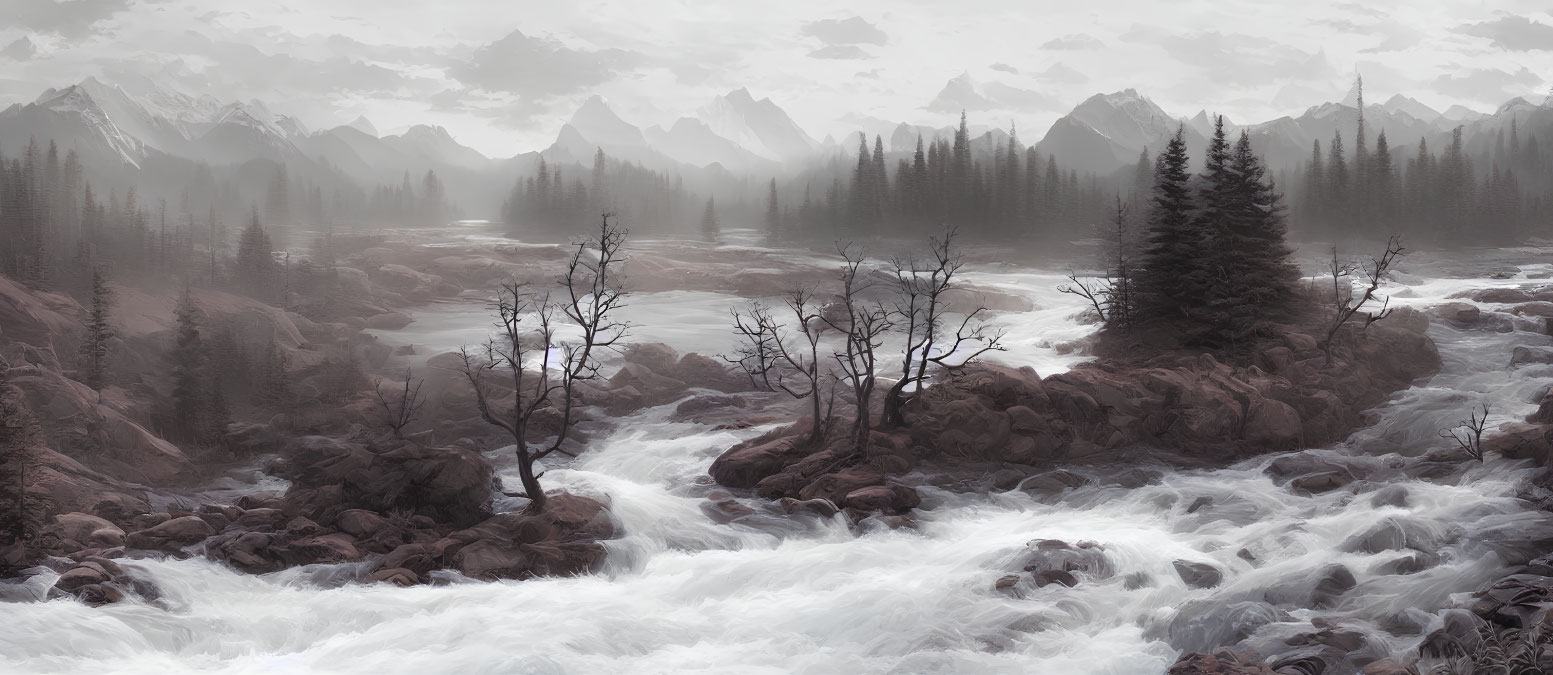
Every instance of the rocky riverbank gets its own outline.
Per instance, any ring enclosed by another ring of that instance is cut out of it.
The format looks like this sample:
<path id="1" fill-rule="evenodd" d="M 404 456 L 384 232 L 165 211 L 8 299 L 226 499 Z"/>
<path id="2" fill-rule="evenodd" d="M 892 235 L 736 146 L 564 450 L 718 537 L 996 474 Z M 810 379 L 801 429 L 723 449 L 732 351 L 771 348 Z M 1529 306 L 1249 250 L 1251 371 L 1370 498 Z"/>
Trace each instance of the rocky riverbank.
<path id="1" fill-rule="evenodd" d="M 721 485 L 800 504 L 824 498 L 831 509 L 904 515 L 920 502 L 906 474 L 943 485 L 1050 492 L 1102 480 L 1138 485 L 1149 482 L 1149 463 L 1192 468 L 1215 465 L 1262 453 L 1324 446 L 1342 439 L 1365 422 L 1365 411 L 1440 368 L 1440 356 L 1426 332 L 1430 319 L 1416 311 L 1401 308 L 1383 323 L 1340 334 L 1336 359 L 1329 363 L 1307 328 L 1284 327 L 1278 340 L 1256 352 L 1252 365 L 1235 368 L 1207 355 L 1167 354 L 1133 363 L 1102 359 L 1044 379 L 1031 368 L 1014 369 L 986 362 L 949 375 L 906 408 L 906 427 L 875 432 L 867 450 L 858 453 L 847 440 L 808 441 L 809 420 L 730 448 L 714 462 L 709 473 Z M 1356 479 L 1338 467 L 1290 465 L 1278 479 L 1311 492 L 1332 490 Z"/>

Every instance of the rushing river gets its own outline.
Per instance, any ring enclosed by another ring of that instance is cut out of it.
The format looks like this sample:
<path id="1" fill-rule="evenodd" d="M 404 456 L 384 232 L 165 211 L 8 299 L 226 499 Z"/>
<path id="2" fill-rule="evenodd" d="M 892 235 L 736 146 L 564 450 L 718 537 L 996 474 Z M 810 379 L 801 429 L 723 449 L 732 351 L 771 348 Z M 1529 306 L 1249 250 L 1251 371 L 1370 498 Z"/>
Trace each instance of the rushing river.
<path id="1" fill-rule="evenodd" d="M 722 449 L 765 430 L 723 431 L 667 419 L 674 405 L 643 412 L 568 466 L 551 468 L 548 487 L 609 495 L 622 530 L 601 573 L 580 578 L 475 584 L 444 574 L 438 584 L 407 589 L 347 582 L 357 566 L 294 569 L 265 576 L 246 576 L 201 559 L 128 561 L 124 565 L 161 588 L 159 605 L 132 600 L 95 609 L 70 600 L 0 604 L 0 669 L 9 672 L 274 672 L 647 673 L 1160 673 L 1184 650 L 1215 646 L 1245 617 L 1270 612 L 1247 643 L 1280 641 L 1325 616 L 1363 627 L 1383 656 L 1416 645 L 1422 615 L 1452 604 L 1505 571 L 1479 535 L 1528 517 L 1513 495 L 1529 467 L 1495 456 L 1439 483 L 1406 477 L 1408 459 L 1444 446 L 1436 431 L 1454 424 L 1474 403 L 1488 403 L 1500 421 L 1526 415 L 1536 392 L 1553 381 L 1549 366 L 1508 367 L 1513 346 L 1553 344 L 1539 332 L 1460 331 L 1437 323 L 1430 329 L 1446 363 L 1440 375 L 1396 396 L 1378 411 L 1377 422 L 1336 447 L 1310 452 L 1372 468 L 1369 480 L 1406 493 L 1406 500 L 1371 499 L 1380 486 L 1309 496 L 1278 485 L 1263 472 L 1273 456 L 1214 471 L 1170 472 L 1143 488 L 1087 487 L 1040 499 L 1024 493 L 956 494 L 925 486 L 916 529 L 854 532 L 840 521 L 762 515 L 721 525 L 703 512 L 707 467 Z M 1078 302 L 1053 290 L 1061 275 L 1030 270 L 975 269 L 968 279 L 1029 297 L 1036 310 L 998 315 L 1013 336 L 1004 360 L 1052 373 L 1076 362 L 1049 347 L 1091 330 L 1074 322 Z M 737 300 L 713 294 L 661 293 L 634 301 L 638 334 L 696 352 L 728 349 L 726 311 Z M 1096 542 L 1115 573 L 1068 588 L 1055 584 L 1011 598 L 992 587 L 1034 539 Z M 1381 567 L 1401 554 L 1356 552 L 1344 542 L 1389 517 L 1437 536 L 1439 563 L 1413 574 L 1385 574 Z M 1334 562 L 1350 568 L 1358 585 L 1333 606 L 1314 610 L 1289 600 L 1273 610 L 1263 602 Z M 484 330 L 469 308 L 453 305 L 431 309 L 402 334 L 405 342 L 455 345 Z M 1538 284 L 1525 279 L 1447 278 L 1415 270 L 1392 303 L 1425 307 L 1465 289 Z M 1211 563 L 1225 575 L 1216 589 L 1188 589 L 1171 565 L 1177 559 Z M 515 468 L 495 458 L 509 485 L 517 482 Z M 47 573 L 29 581 L 41 590 L 54 581 Z M 1419 627 L 1387 633 L 1410 617 Z M 1213 499 L 1207 508 L 1189 508 L 1202 497 Z"/>

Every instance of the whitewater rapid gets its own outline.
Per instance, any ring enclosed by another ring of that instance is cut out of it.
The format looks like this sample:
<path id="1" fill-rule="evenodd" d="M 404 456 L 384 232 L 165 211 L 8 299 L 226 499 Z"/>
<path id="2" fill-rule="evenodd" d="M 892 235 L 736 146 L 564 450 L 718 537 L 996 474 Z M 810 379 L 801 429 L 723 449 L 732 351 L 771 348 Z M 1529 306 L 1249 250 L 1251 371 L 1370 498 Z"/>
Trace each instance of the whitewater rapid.
<path id="1" fill-rule="evenodd" d="M 1310 452 L 1370 466 L 1376 479 L 1407 491 L 1406 506 L 1376 505 L 1369 493 L 1296 494 L 1263 473 L 1272 456 L 1213 471 L 1165 472 L 1156 483 L 1135 489 L 1090 486 L 1040 500 L 1025 493 L 959 494 L 924 486 L 916 529 L 851 531 L 841 520 L 779 516 L 759 500 L 743 499 L 758 515 L 724 525 L 705 512 L 709 464 L 724 448 L 768 429 L 729 431 L 669 419 L 674 404 L 642 412 L 569 465 L 550 468 L 547 487 L 608 496 L 623 531 L 600 573 L 579 578 L 482 583 L 439 571 L 434 585 L 406 588 L 349 582 L 365 563 L 292 569 L 264 576 L 243 575 L 202 559 L 124 561 L 123 567 L 152 581 L 163 594 L 154 604 L 133 599 L 95 609 L 70 600 L 0 604 L 0 672 L 45 672 L 616 673 L 1093 673 L 1156 675 L 1174 661 L 1183 647 L 1218 636 L 1230 605 L 1261 599 L 1288 580 L 1337 562 L 1349 567 L 1359 583 L 1334 608 L 1297 608 L 1260 629 L 1253 639 L 1274 640 L 1308 629 L 1313 616 L 1336 617 L 1374 627 L 1387 648 L 1400 651 L 1416 643 L 1417 634 L 1388 638 L 1379 630 L 1416 610 L 1433 613 L 1492 581 L 1506 570 L 1472 535 L 1526 517 L 1513 495 L 1530 468 L 1492 455 L 1460 478 L 1438 483 L 1408 478 L 1398 468 L 1409 458 L 1442 446 L 1436 430 L 1453 424 L 1472 403 L 1488 403 L 1502 421 L 1530 413 L 1535 392 L 1553 382 L 1553 368 L 1508 368 L 1513 346 L 1553 344 L 1553 338 L 1529 332 L 1461 331 L 1436 322 L 1430 329 L 1446 364 L 1438 376 L 1398 395 L 1376 412 L 1377 423 L 1335 447 Z M 1053 291 L 1061 275 L 1037 271 L 976 270 L 969 278 L 1030 297 L 1035 311 L 997 316 L 1013 337 L 1004 361 L 1035 366 L 1043 374 L 1069 367 L 1081 358 L 1050 347 L 1092 329 L 1074 322 L 1076 299 Z M 1015 599 L 993 589 L 1033 539 L 1096 542 L 1116 573 L 1069 588 L 1054 584 Z M 1444 539 L 1441 564 L 1412 575 L 1381 575 L 1374 568 L 1398 555 L 1354 553 L 1343 542 L 1387 517 L 1414 521 Z M 1427 307 L 1460 290 L 1530 284 L 1523 274 L 1509 280 L 1417 277 L 1392 303 Z M 725 308 L 700 309 L 673 329 L 695 334 L 688 344 L 728 346 Z M 1171 566 L 1176 559 L 1213 563 L 1225 576 L 1216 589 L 1189 589 Z M 663 311 L 696 299 L 662 293 L 636 306 Z M 492 453 L 508 485 L 517 484 L 515 467 Z M 449 332 L 476 328 L 446 320 L 424 323 Z M 27 582 L 40 591 L 54 581 L 45 573 Z M 1203 496 L 1213 505 L 1187 512 Z M 1129 590 L 1128 577 L 1149 580 Z"/>

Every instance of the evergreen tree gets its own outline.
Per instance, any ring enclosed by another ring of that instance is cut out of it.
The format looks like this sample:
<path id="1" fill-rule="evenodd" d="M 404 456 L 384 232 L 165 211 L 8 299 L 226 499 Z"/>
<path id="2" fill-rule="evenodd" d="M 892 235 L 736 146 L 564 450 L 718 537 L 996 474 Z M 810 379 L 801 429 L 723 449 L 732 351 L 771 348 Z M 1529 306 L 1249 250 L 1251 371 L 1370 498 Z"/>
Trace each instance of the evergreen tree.
<path id="1" fill-rule="evenodd" d="M 1139 266 L 1135 296 L 1140 320 L 1174 320 L 1190 316 L 1192 309 L 1201 305 L 1207 281 L 1197 264 L 1203 253 L 1204 236 L 1196 224 L 1194 201 L 1190 184 L 1189 163 L 1182 124 L 1156 159 L 1152 201 L 1147 224 L 1147 239 Z"/>
<path id="2" fill-rule="evenodd" d="M 781 224 L 781 216 L 778 198 L 776 179 L 772 178 L 769 183 L 766 208 L 765 223 L 768 238 L 776 240 Z"/>
<path id="3" fill-rule="evenodd" d="M 1300 274 L 1290 260 L 1292 253 L 1285 240 L 1286 230 L 1281 199 L 1251 145 L 1249 135 L 1242 131 L 1226 166 L 1228 194 L 1221 205 L 1225 216 L 1221 229 L 1216 232 L 1208 259 L 1212 260 L 1218 278 L 1208 297 L 1213 338 L 1221 345 L 1233 348 L 1245 346 L 1267 319 L 1285 315 Z"/>
<path id="4" fill-rule="evenodd" d="M 197 307 L 190 289 L 186 286 L 174 311 L 175 321 L 174 345 L 168 356 L 173 385 L 172 436 L 190 441 L 201 440 L 201 431 L 207 428 L 209 407 L 205 350 L 201 338 Z"/>
<path id="5" fill-rule="evenodd" d="M 700 225 L 703 236 L 711 241 L 715 241 L 720 232 L 720 225 L 715 212 L 715 202 L 714 198 L 708 198 Z"/>
<path id="6" fill-rule="evenodd" d="M 112 308 L 112 289 L 108 286 L 102 266 L 98 265 L 92 268 L 90 290 L 90 308 L 86 325 L 86 333 L 79 350 L 81 380 L 94 390 L 102 390 L 109 355 L 109 343 L 116 335 L 110 323 Z"/>
<path id="7" fill-rule="evenodd" d="M 1306 167 L 1305 189 L 1300 218 L 1307 227 L 1320 223 L 1325 214 L 1324 203 L 1326 199 L 1327 191 L 1325 172 L 1319 140 L 1313 140 L 1311 158 Z"/>
<path id="8" fill-rule="evenodd" d="M 236 259 L 237 275 L 239 283 L 244 291 L 260 299 L 271 299 L 276 290 L 277 270 L 273 254 L 273 247 L 268 234 L 260 223 L 257 207 L 254 207 L 249 224 L 241 234 Z"/>
<path id="9" fill-rule="evenodd" d="M 268 345 L 258 361 L 253 392 L 253 401 L 256 405 L 277 410 L 283 410 L 290 405 L 290 383 L 287 371 L 288 364 L 285 354 L 273 339 Z"/>

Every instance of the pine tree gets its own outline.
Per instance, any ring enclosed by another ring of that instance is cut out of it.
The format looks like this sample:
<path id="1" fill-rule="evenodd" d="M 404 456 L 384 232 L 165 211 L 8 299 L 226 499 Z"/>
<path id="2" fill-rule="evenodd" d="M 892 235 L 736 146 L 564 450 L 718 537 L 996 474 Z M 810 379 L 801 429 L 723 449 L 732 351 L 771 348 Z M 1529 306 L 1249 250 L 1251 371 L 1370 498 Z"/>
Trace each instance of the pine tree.
<path id="1" fill-rule="evenodd" d="M 1286 230 L 1281 199 L 1251 145 L 1249 135 L 1243 130 L 1224 169 L 1227 176 L 1227 197 L 1221 204 L 1225 217 L 1207 258 L 1211 260 L 1218 278 L 1208 297 L 1211 337 L 1221 345 L 1236 348 L 1246 346 L 1267 319 L 1285 315 L 1299 276 L 1298 269 L 1289 261 L 1292 253 L 1285 240 Z"/>
<path id="2" fill-rule="evenodd" d="M 249 225 L 245 228 L 240 237 L 236 260 L 238 280 L 244 291 L 260 299 L 270 299 L 275 294 L 277 270 L 273 255 L 273 248 L 269 236 L 259 221 L 258 208 L 254 207 Z"/>
<path id="3" fill-rule="evenodd" d="M 287 358 L 277 343 L 272 340 L 267 346 L 257 365 L 256 380 L 253 392 L 253 401 L 256 405 L 278 410 L 284 409 L 290 405 L 290 383 L 287 371 Z"/>
<path id="4" fill-rule="evenodd" d="M 1324 201 L 1326 197 L 1326 179 L 1319 140 L 1313 140 L 1311 158 L 1306 167 L 1304 194 L 1300 216 L 1301 221 L 1308 230 L 1320 222 L 1324 214 Z"/>
<path id="5" fill-rule="evenodd" d="M 765 225 L 768 239 L 775 240 L 778 236 L 781 225 L 781 216 L 778 198 L 776 179 L 772 178 L 769 183 L 765 219 Z"/>
<path id="6" fill-rule="evenodd" d="M 1152 201 L 1148 219 L 1147 240 L 1137 275 L 1136 299 L 1140 320 L 1172 320 L 1188 317 L 1193 309 L 1201 305 L 1207 281 L 1197 263 L 1201 258 L 1204 239 L 1194 217 L 1195 206 L 1190 183 L 1189 165 L 1182 124 L 1156 159 Z"/>
<path id="7" fill-rule="evenodd" d="M 116 335 L 110 323 L 112 308 L 112 289 L 108 286 L 102 266 L 98 265 L 92 268 L 90 290 L 90 307 L 86 327 L 86 334 L 79 349 L 82 381 L 94 390 L 99 390 L 103 387 L 109 352 L 109 343 Z"/>
<path id="8" fill-rule="evenodd" d="M 201 431 L 207 428 L 209 407 L 206 367 L 206 355 L 200 332 L 198 310 L 191 290 L 186 286 L 175 309 L 175 331 L 173 348 L 168 355 L 173 385 L 172 431 L 174 436 L 191 441 L 202 440 Z"/>
<path id="9" fill-rule="evenodd" d="M 700 225 L 703 236 L 710 241 L 715 241 L 720 232 L 720 225 L 715 212 L 715 202 L 714 198 L 708 198 Z"/>
<path id="10" fill-rule="evenodd" d="M 1328 150 L 1326 178 L 1326 199 L 1324 209 L 1328 216 L 1329 227 L 1341 229 L 1352 226 L 1352 218 L 1350 197 L 1351 191 L 1349 168 L 1345 158 L 1343 145 L 1340 133 L 1335 133 Z"/>

